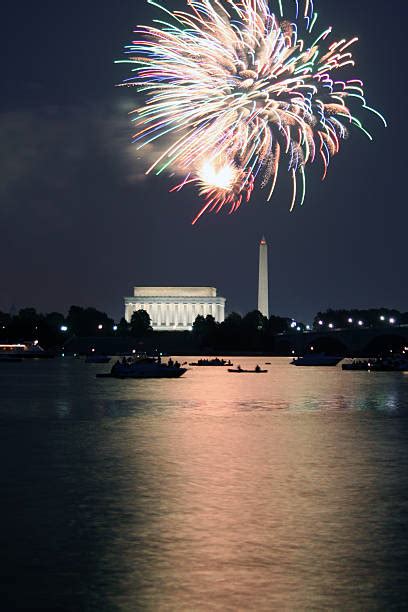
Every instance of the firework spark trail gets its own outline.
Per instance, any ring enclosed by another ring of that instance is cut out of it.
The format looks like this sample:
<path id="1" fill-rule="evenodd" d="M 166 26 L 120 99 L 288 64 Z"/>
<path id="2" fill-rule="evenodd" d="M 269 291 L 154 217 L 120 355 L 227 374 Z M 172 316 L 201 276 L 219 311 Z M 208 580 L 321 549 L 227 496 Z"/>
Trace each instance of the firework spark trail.
<path id="1" fill-rule="evenodd" d="M 289 17 L 285 17 L 283 0 L 277 0 L 275 12 L 267 0 L 186 0 L 190 12 L 170 11 L 153 0 L 146 0 L 164 12 L 167 21 L 157 20 L 158 27 L 140 25 L 135 33 L 139 37 L 125 49 L 134 75 L 125 81 L 125 86 L 134 86 L 145 95 L 146 103 L 134 112 L 137 129 L 133 138 L 138 150 L 167 136 L 171 143 L 147 171 L 159 174 L 169 167 L 185 178 L 171 191 L 178 191 L 187 184 L 196 184 L 205 202 L 193 224 L 206 212 L 218 212 L 227 206 L 232 213 L 250 199 L 258 176 L 263 173 L 262 188 L 271 183 L 268 201 L 273 196 L 280 167 L 285 159 L 293 184 L 292 211 L 300 193 L 302 205 L 306 194 L 306 168 L 319 154 L 323 164 L 323 179 L 327 173 L 331 158 L 340 151 L 340 142 L 348 136 L 349 125 L 356 127 L 373 139 L 353 113 L 356 106 L 376 115 L 387 125 L 382 115 L 366 104 L 362 82 L 358 80 L 337 80 L 333 73 L 355 66 L 351 49 L 358 39 L 342 39 L 322 48 L 332 31 L 329 27 L 319 35 L 311 34 L 318 21 L 313 0 L 287 0 Z"/>

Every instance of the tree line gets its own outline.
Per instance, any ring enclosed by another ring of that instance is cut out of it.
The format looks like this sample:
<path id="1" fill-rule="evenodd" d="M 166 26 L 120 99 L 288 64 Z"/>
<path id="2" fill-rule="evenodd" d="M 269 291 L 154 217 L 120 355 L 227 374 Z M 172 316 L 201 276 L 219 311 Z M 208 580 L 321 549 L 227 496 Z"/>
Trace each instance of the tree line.
<path id="1" fill-rule="evenodd" d="M 395 309 L 360 309 L 329 310 L 318 312 L 310 326 L 289 317 L 271 316 L 267 318 L 258 311 L 252 311 L 243 316 L 234 312 L 228 315 L 223 323 L 217 323 L 212 316 L 198 316 L 194 323 L 192 333 L 200 347 L 206 348 L 237 350 L 261 350 L 270 348 L 276 335 L 282 333 L 297 333 L 313 329 L 318 331 L 344 328 L 389 327 L 393 325 L 408 325 L 408 313 L 403 313 Z M 82 337 L 128 337 L 142 338 L 152 332 L 151 321 L 148 313 L 142 309 L 134 313 L 129 323 L 123 318 L 117 323 L 105 313 L 94 308 L 72 305 L 66 315 L 56 312 L 45 314 L 40 313 L 34 308 L 23 308 L 16 314 L 0 312 L 0 340 L 4 342 L 32 341 L 37 340 L 45 348 L 62 346 L 68 338 L 73 336 Z"/>
<path id="2" fill-rule="evenodd" d="M 138 338 L 143 336 L 151 331 L 149 314 L 142 310 L 134 314 L 130 324 L 123 318 L 117 323 L 104 312 L 91 307 L 83 307 L 72 305 L 66 315 L 56 312 L 44 314 L 31 307 L 22 309 L 16 314 L 5 313 L 0 311 L 0 341 L 5 342 L 37 341 L 45 348 L 52 348 L 62 346 L 71 336 L 82 337 L 93 337 L 97 336 L 112 337 L 134 336 Z"/>

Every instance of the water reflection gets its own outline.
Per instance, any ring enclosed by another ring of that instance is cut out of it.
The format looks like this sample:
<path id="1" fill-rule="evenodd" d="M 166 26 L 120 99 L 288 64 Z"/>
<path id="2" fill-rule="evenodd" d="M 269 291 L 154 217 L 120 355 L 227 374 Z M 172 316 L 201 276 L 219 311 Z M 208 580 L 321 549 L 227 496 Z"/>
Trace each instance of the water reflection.
<path id="1" fill-rule="evenodd" d="M 274 361 L 267 376 L 230 376 L 223 368 L 190 371 L 181 381 L 97 381 L 95 371 L 77 363 L 29 364 L 23 377 L 0 373 L 2 400 L 0 407 L 2 466 L 9 465 L 3 479 L 2 523 L 8 525 L 3 548 L 10 551 L 4 564 L 7 588 L 22 609 L 30 609 L 167 610 L 352 610 L 403 609 L 406 598 L 408 475 L 407 419 L 408 377 L 391 374 L 344 373 L 339 370 L 300 370 L 289 366 L 286 359 Z M 240 360 L 243 366 L 253 367 L 254 360 Z M 21 587 L 12 587 L 14 576 Z"/>
<path id="2" fill-rule="evenodd" d="M 53 417 L 81 419 L 150 414 L 161 415 L 163 411 L 200 413 L 204 410 L 207 415 L 223 414 L 230 417 L 241 411 L 344 411 L 367 410 L 402 416 L 406 414 L 408 402 L 408 376 L 401 373 L 342 372 L 340 368 L 292 368 L 287 359 L 273 359 L 267 375 L 231 375 L 223 368 L 192 368 L 182 380 L 142 381 L 97 380 L 95 374 L 105 368 L 84 365 L 79 360 L 60 360 L 62 361 L 25 363 L 20 366 L 3 364 L 0 373 L 0 382 L 2 394 L 0 415 L 47 418 Z M 260 359 L 239 359 L 244 367 L 252 368 Z"/>

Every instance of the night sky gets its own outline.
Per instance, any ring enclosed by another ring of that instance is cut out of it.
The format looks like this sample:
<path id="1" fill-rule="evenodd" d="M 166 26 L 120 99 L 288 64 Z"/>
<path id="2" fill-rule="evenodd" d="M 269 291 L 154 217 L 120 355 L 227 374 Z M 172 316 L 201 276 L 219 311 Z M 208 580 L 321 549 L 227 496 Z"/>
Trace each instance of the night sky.
<path id="1" fill-rule="evenodd" d="M 171 178 L 144 178 L 145 166 L 130 143 L 131 127 L 128 115 L 136 92 L 114 86 L 128 76 L 128 65 L 115 65 L 113 60 L 122 58 L 123 46 L 132 40 L 131 28 L 159 16 L 159 11 L 139 0 L 89 0 L 82 2 L 24 0 L 3 5 L 2 95 L 0 99 L 0 184 L 1 260 L 0 310 L 33 306 L 42 311 L 66 311 L 70 304 L 95 306 L 118 318 L 123 315 L 123 295 L 130 295 L 133 285 L 212 285 L 227 299 L 227 310 L 247 311 L 256 308 L 258 242 L 264 233 L 270 246 L 270 303 L 273 314 L 290 315 L 307 322 L 317 310 L 329 307 L 393 307 L 408 311 L 406 232 L 408 217 L 406 198 L 406 144 L 407 140 L 405 38 L 408 10 L 406 3 L 399 0 L 388 7 L 376 0 L 317 0 L 321 29 L 333 24 L 336 38 L 358 35 L 361 41 L 353 48 L 358 64 L 354 73 L 365 81 L 368 104 L 384 113 L 390 125 L 386 130 L 374 115 L 358 113 L 375 139 L 372 143 L 355 129 L 331 165 L 327 181 L 320 183 L 321 165 L 311 172 L 306 205 L 289 214 L 291 182 L 283 170 L 280 185 L 272 202 L 266 204 L 266 190 L 257 192 L 250 203 L 234 215 L 205 216 L 194 229 L 190 223 L 200 204 L 195 188 L 170 195 Z M 168 0 L 167 7 L 183 7 L 182 1 Z"/>

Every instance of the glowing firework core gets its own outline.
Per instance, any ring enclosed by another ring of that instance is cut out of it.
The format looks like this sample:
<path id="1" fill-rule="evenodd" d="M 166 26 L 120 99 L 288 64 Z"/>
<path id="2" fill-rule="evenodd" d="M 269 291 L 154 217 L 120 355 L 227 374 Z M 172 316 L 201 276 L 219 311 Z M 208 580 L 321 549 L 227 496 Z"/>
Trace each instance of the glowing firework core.
<path id="1" fill-rule="evenodd" d="M 339 152 L 341 140 L 347 138 L 350 125 L 356 127 L 372 139 L 350 107 L 356 105 L 385 119 L 366 104 L 362 83 L 359 79 L 341 80 L 333 73 L 355 66 L 350 48 L 359 39 L 341 40 L 322 49 L 333 28 L 329 28 L 318 35 L 313 33 L 317 20 L 313 0 L 288 0 L 288 15 L 284 17 L 282 0 L 276 0 L 276 11 L 272 10 L 273 0 L 186 0 L 191 12 L 171 12 L 152 0 L 147 1 L 167 13 L 167 21 L 160 21 L 161 29 L 147 26 L 135 30 L 142 39 L 135 40 L 127 49 L 135 76 L 125 82 L 127 86 L 136 85 L 147 97 L 146 105 L 134 111 L 137 128 L 134 139 L 140 149 L 164 137 L 171 140 L 164 153 L 160 154 L 147 173 L 155 170 L 158 175 L 167 169 L 183 175 L 183 181 L 171 191 L 177 191 L 190 183 L 197 184 L 206 202 L 193 223 L 205 212 L 218 212 L 227 205 L 232 213 L 250 199 L 258 175 L 262 187 L 269 185 L 268 200 L 272 197 L 280 168 L 284 162 L 291 176 L 293 186 L 292 211 L 297 201 L 305 202 L 306 167 L 319 156 L 323 163 L 323 178 L 325 178 L 331 158 Z"/>
<path id="2" fill-rule="evenodd" d="M 236 177 L 236 173 L 232 165 L 226 165 L 217 170 L 212 162 L 208 161 L 203 164 L 203 165 L 198 174 L 199 180 L 204 184 L 222 190 L 231 190 L 233 186 Z"/>

